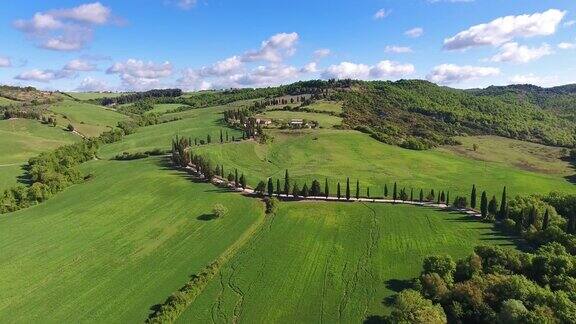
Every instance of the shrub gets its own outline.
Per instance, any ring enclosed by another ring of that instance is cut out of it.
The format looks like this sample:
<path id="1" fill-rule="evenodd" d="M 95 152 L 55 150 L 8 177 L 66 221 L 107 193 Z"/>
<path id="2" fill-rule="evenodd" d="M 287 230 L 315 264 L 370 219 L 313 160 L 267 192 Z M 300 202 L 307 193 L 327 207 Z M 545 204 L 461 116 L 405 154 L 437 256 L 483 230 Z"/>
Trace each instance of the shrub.
<path id="1" fill-rule="evenodd" d="M 224 206 L 221 204 L 215 204 L 212 210 L 213 215 L 217 218 L 221 218 L 228 214 L 228 209 Z"/>
<path id="2" fill-rule="evenodd" d="M 275 197 L 267 197 L 264 199 L 266 206 L 266 214 L 275 214 L 278 208 L 279 202 L 279 200 Z"/>

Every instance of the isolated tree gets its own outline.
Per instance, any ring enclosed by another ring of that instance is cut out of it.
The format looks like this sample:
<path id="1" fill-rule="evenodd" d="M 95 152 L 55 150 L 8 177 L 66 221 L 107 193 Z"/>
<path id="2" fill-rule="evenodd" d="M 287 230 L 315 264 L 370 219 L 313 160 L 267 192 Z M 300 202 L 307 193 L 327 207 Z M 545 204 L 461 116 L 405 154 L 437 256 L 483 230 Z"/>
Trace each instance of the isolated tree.
<path id="1" fill-rule="evenodd" d="M 341 186 L 339 181 L 337 184 L 337 199 L 340 200 L 341 198 Z"/>
<path id="2" fill-rule="evenodd" d="M 470 205 L 472 209 L 474 209 L 476 208 L 477 194 L 475 185 L 473 185 L 470 198 Z"/>
<path id="3" fill-rule="evenodd" d="M 290 182 L 289 177 L 288 170 L 286 170 L 285 173 L 284 191 L 284 192 L 287 196 L 289 193 L 290 186 Z"/>
<path id="4" fill-rule="evenodd" d="M 329 196 L 329 187 L 327 177 L 325 180 L 325 184 L 324 193 L 327 200 Z"/>
<path id="5" fill-rule="evenodd" d="M 483 191 L 481 197 L 481 202 L 480 206 L 482 218 L 486 218 L 488 214 L 488 203 L 487 196 L 485 191 Z"/>
<path id="6" fill-rule="evenodd" d="M 506 186 L 504 186 L 502 194 L 501 202 L 498 217 L 501 219 L 505 219 L 507 216 L 506 209 L 507 211 L 507 201 Z"/>
<path id="7" fill-rule="evenodd" d="M 542 229 L 542 230 L 546 230 L 549 226 L 549 210 L 547 209 L 546 208 L 545 213 L 543 218 Z"/>
<path id="8" fill-rule="evenodd" d="M 388 191 L 387 184 L 385 184 L 384 187 L 384 197 L 388 197 Z"/>
<path id="9" fill-rule="evenodd" d="M 358 200 L 360 196 L 360 191 L 359 180 L 357 180 L 356 185 L 356 199 Z"/>
<path id="10" fill-rule="evenodd" d="M 212 212 L 215 218 L 221 218 L 225 216 L 228 212 L 228 209 L 224 206 L 221 204 L 215 204 L 213 207 Z"/>
<path id="11" fill-rule="evenodd" d="M 268 196 L 272 197 L 274 193 L 274 190 L 272 178 L 268 178 L 268 182 L 267 186 Z"/>
<path id="12" fill-rule="evenodd" d="M 395 181 L 393 188 L 393 200 L 396 201 L 398 199 L 397 184 Z"/>
<path id="13" fill-rule="evenodd" d="M 351 179 L 347 178 L 346 187 L 346 200 L 350 200 L 350 180 Z"/>

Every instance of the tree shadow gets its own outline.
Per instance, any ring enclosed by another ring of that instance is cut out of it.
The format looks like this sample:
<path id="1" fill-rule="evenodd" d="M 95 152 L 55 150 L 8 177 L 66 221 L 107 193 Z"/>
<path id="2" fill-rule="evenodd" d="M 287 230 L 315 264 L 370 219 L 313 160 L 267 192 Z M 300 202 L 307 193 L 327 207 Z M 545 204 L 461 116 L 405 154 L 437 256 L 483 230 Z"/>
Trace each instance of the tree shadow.
<path id="1" fill-rule="evenodd" d="M 215 214 L 203 214 L 199 216 L 195 219 L 202 221 L 210 221 L 218 218 L 216 216 Z"/>
<path id="2" fill-rule="evenodd" d="M 379 324 L 388 323 L 384 317 L 379 315 L 370 315 L 362 322 L 365 324 Z"/>
<path id="3" fill-rule="evenodd" d="M 411 288 L 412 288 L 412 280 L 408 279 L 390 279 L 385 282 L 385 284 L 386 288 L 395 292 L 398 293 L 406 289 Z"/>
<path id="4" fill-rule="evenodd" d="M 20 166 L 20 170 L 24 172 L 22 174 L 17 176 L 17 182 L 20 184 L 27 185 L 31 185 L 32 183 L 32 179 L 30 173 L 30 169 L 28 164 L 24 164 Z"/>
<path id="5" fill-rule="evenodd" d="M 571 158 L 567 156 L 560 159 L 562 160 L 569 163 L 573 171 L 574 170 L 576 173 L 576 160 L 571 159 Z M 576 174 L 572 175 L 566 176 L 564 178 L 569 182 L 573 184 L 576 184 Z"/>

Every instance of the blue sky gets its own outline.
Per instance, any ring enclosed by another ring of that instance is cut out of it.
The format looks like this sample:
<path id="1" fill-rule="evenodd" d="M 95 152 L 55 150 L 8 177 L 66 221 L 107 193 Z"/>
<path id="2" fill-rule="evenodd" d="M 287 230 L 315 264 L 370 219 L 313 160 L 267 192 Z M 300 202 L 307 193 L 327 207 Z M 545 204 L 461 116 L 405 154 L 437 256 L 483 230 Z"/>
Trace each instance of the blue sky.
<path id="1" fill-rule="evenodd" d="M 113 91 L 140 90 L 161 87 L 179 87 L 188 90 L 237 87 L 256 87 L 289 83 L 298 80 L 318 78 L 348 78 L 390 80 L 405 78 L 427 79 L 437 83 L 459 88 L 482 87 L 493 84 L 530 83 L 547 86 L 576 82 L 576 2 L 572 0 L 375 0 L 353 1 L 347 0 L 289 1 L 249 0 L 241 1 L 221 0 L 57 1 L 5 1 L 0 12 L 0 40 L 0 84 L 33 85 L 41 89 Z"/>

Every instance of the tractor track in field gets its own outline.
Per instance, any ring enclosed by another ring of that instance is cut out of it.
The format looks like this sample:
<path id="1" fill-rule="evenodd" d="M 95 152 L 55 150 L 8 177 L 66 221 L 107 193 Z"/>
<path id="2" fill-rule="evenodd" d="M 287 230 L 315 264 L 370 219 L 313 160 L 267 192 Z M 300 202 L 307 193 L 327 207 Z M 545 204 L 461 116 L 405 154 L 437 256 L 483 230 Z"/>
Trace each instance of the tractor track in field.
<path id="1" fill-rule="evenodd" d="M 370 227 L 370 240 L 368 250 L 367 249 L 368 255 L 368 264 L 372 258 L 373 252 L 376 248 L 380 237 L 380 230 L 377 219 L 377 214 L 374 208 L 368 204 L 364 203 L 364 206 L 370 210 L 372 215 L 372 223 Z M 369 305 L 371 298 L 368 298 L 375 294 L 375 289 L 370 286 L 366 286 L 366 303 L 364 311 L 363 317 L 366 317 L 368 311 Z M 365 269 L 372 282 L 376 282 L 376 277 L 374 273 L 368 265 Z"/>

